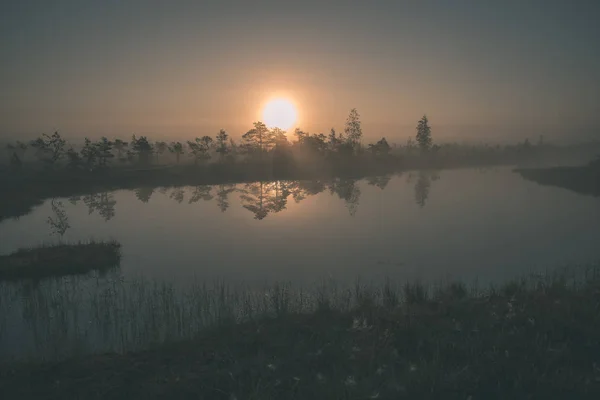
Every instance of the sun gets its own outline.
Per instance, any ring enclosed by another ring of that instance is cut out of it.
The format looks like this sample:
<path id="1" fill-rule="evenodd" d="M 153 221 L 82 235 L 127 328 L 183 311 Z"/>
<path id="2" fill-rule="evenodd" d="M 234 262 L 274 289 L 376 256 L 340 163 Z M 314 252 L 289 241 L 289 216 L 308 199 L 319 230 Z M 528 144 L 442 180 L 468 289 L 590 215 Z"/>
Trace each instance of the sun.
<path id="1" fill-rule="evenodd" d="M 297 112 L 293 103 L 287 99 L 281 98 L 276 98 L 266 103 L 262 115 L 264 123 L 270 128 L 279 128 L 286 131 L 294 125 L 297 119 Z"/>

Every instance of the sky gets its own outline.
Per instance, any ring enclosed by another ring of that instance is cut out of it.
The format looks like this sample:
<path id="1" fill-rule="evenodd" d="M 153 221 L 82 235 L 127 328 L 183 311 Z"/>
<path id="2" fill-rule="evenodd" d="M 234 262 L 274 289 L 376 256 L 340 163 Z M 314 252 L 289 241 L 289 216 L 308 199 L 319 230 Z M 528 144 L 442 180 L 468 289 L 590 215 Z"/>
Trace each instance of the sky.
<path id="1" fill-rule="evenodd" d="M 67 137 L 144 135 L 175 139 L 216 134 L 222 127 L 237 138 L 261 117 L 261 108 L 268 99 L 279 96 L 289 98 L 298 108 L 298 124 L 303 130 L 327 133 L 332 126 L 341 130 L 350 108 L 358 108 L 366 140 L 384 136 L 400 143 L 413 133 L 420 116 L 428 114 L 436 140 L 470 139 L 482 142 L 544 136 L 564 140 L 600 135 L 600 0 L 507 0 L 402 1 L 398 0 L 292 1 L 74 0 L 5 0 L 0 3 L 0 138 L 29 137 L 58 130 Z"/>

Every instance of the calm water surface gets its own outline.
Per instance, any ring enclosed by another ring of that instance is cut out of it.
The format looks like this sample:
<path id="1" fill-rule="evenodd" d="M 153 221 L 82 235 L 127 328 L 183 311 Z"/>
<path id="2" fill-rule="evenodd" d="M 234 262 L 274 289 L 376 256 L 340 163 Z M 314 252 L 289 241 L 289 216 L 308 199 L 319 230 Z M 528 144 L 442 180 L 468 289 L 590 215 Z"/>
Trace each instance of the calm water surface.
<path id="1" fill-rule="evenodd" d="M 350 180 L 307 182 L 269 182 L 233 185 L 122 190 L 72 198 L 49 199 L 26 216 L 0 223 L 0 253 L 7 253 L 23 247 L 62 240 L 117 239 L 122 245 L 123 257 L 120 273 L 123 277 L 141 276 L 183 284 L 192 278 L 250 282 L 290 281 L 306 284 L 328 276 L 341 280 L 354 280 L 357 276 L 375 280 L 385 276 L 400 279 L 460 279 L 503 280 L 534 270 L 600 260 L 600 201 L 558 188 L 545 187 L 524 180 L 506 168 L 485 170 L 456 170 L 433 172 L 415 172 L 356 181 Z"/>

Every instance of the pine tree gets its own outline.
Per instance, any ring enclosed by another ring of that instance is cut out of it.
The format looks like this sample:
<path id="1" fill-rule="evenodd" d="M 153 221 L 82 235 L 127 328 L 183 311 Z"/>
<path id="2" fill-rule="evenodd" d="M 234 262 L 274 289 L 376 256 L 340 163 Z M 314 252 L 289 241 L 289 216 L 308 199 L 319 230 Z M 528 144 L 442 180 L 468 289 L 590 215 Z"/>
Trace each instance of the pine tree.
<path id="1" fill-rule="evenodd" d="M 184 154 L 184 148 L 181 142 L 172 142 L 171 143 L 168 148 L 168 149 L 171 153 L 175 154 L 177 164 L 178 163 L 179 163 L 181 154 Z"/>
<path id="2" fill-rule="evenodd" d="M 346 135 L 347 142 L 356 150 L 360 144 L 362 136 L 362 131 L 360 117 L 356 108 L 352 108 L 346 120 L 344 132 Z"/>
<path id="3" fill-rule="evenodd" d="M 226 155 L 229 153 L 228 140 L 229 135 L 228 134 L 224 129 L 221 129 L 217 135 L 216 138 L 215 142 L 216 148 L 215 150 L 219 155 L 222 163 L 224 160 Z"/>
<path id="4" fill-rule="evenodd" d="M 102 137 L 98 142 L 94 144 L 97 150 L 98 164 L 100 168 L 106 168 L 108 164 L 108 160 L 114 157 L 112 153 L 112 145 L 114 144 L 105 137 Z"/>
<path id="5" fill-rule="evenodd" d="M 425 114 L 418 123 L 417 128 L 416 140 L 421 150 L 421 151 L 425 152 L 429 151 L 432 145 L 431 129 L 428 123 L 428 119 Z"/>

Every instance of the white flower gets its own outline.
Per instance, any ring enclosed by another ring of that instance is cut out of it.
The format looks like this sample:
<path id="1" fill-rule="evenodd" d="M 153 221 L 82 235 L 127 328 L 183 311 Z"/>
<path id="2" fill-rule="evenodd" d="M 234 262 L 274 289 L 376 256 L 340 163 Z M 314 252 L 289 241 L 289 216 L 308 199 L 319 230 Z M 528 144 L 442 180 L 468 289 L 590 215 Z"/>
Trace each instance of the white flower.
<path id="1" fill-rule="evenodd" d="M 274 371 L 275 370 L 278 368 L 273 364 L 268 364 L 267 367 L 268 368 Z"/>
<path id="2" fill-rule="evenodd" d="M 345 385 L 348 386 L 355 386 L 356 384 L 355 378 L 352 376 L 348 376 L 344 382 Z"/>

